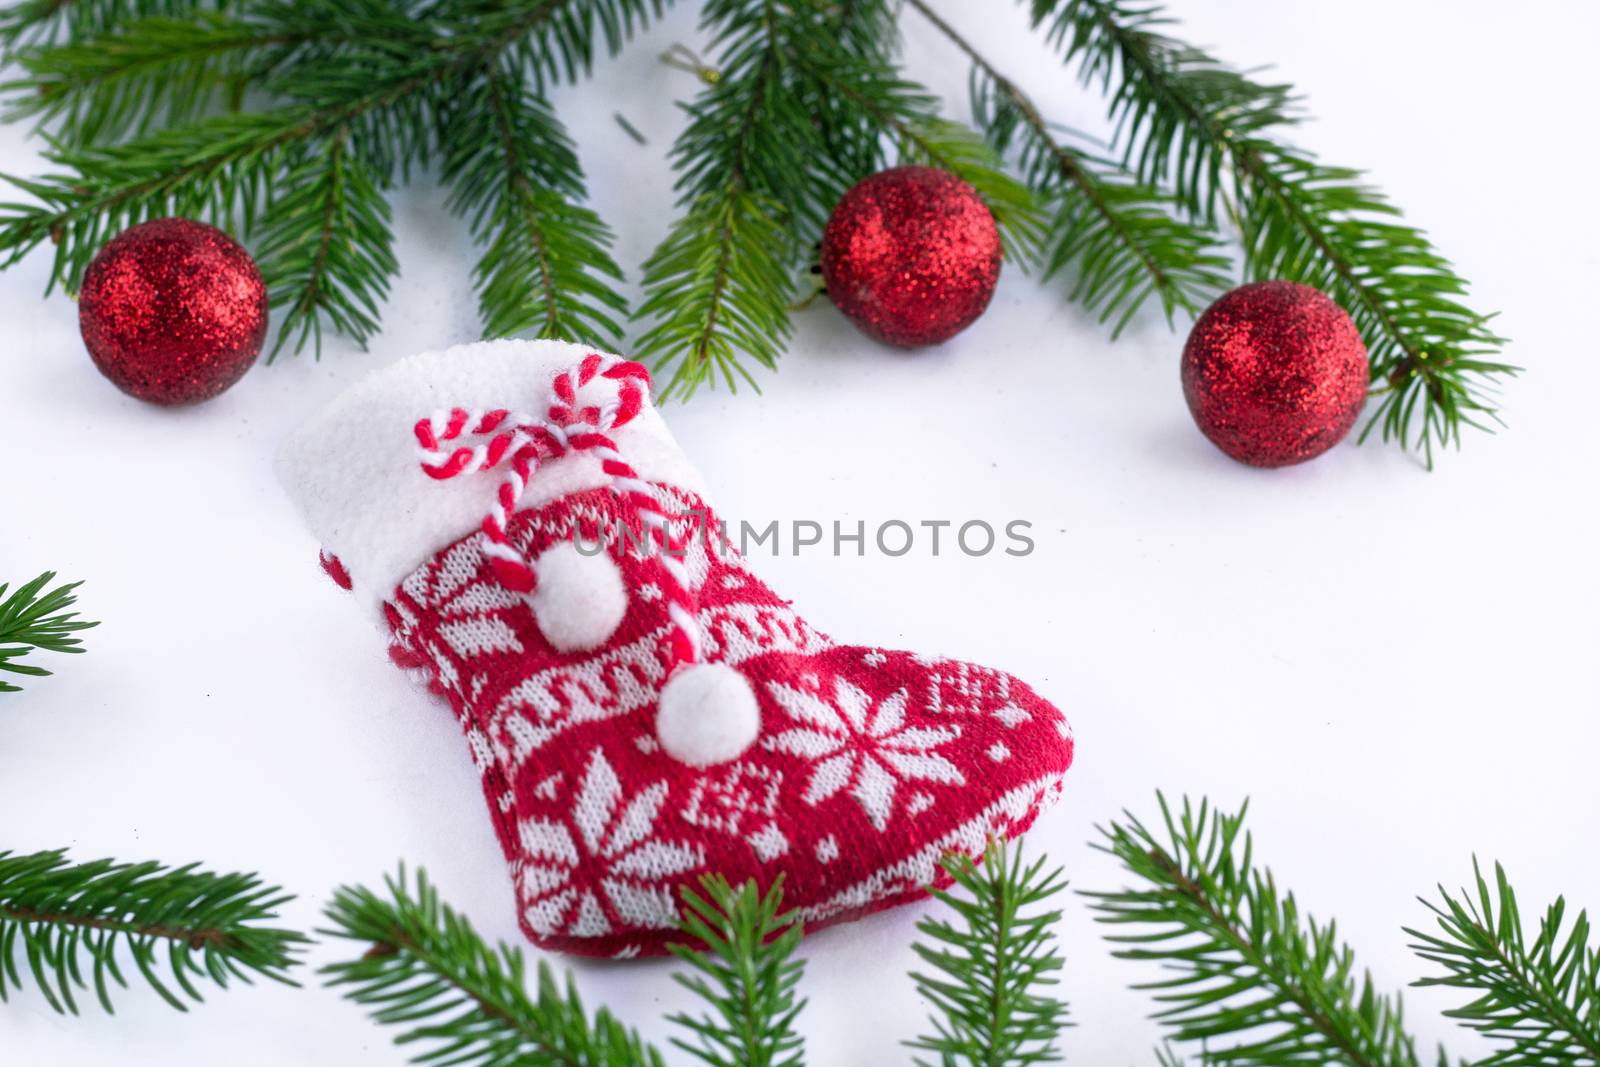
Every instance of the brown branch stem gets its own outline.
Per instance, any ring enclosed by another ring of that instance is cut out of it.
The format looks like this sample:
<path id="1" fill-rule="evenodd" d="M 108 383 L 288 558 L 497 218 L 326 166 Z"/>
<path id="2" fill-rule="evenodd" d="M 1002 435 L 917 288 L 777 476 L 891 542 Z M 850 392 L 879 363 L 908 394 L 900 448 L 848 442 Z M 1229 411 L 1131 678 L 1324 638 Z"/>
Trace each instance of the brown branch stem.
<path id="1" fill-rule="evenodd" d="M 207 948 L 223 950 L 231 944 L 231 938 L 225 931 L 215 928 L 187 928 L 156 924 L 144 925 L 117 920 L 62 912 L 50 912 L 12 905 L 0 905 L 0 918 L 20 922 L 69 926 L 124 934 L 129 936 L 148 937 L 183 942 L 193 949 Z"/>

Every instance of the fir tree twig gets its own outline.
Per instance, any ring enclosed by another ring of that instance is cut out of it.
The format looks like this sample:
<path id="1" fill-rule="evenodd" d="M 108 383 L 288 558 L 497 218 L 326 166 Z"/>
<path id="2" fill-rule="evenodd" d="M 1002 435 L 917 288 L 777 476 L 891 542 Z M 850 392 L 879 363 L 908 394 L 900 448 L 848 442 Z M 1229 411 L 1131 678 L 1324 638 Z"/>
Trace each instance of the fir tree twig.
<path id="1" fill-rule="evenodd" d="M 585 195 L 583 176 L 573 145 L 548 104 L 532 93 L 520 70 L 502 62 L 487 67 L 468 89 L 444 138 L 444 177 L 453 186 L 452 207 L 467 219 L 485 249 L 473 273 L 480 291 L 480 312 L 486 336 L 502 338 L 529 329 L 540 337 L 621 345 L 621 328 L 616 317 L 626 312 L 626 303 L 614 286 L 623 274 L 608 252 L 612 235 L 596 213 L 578 203 Z"/>
<path id="2" fill-rule="evenodd" d="M 338 128 L 318 151 L 306 153 L 279 178 L 274 210 L 262 220 L 254 251 L 272 303 L 284 310 L 272 356 L 293 339 L 296 349 L 302 348 L 310 335 L 319 354 L 324 323 L 362 345 L 378 328 L 378 307 L 399 267 L 393 251 L 390 210 L 375 174 L 351 148 L 348 128 Z"/>
<path id="3" fill-rule="evenodd" d="M 1149 297 L 1157 297 L 1170 325 L 1177 310 L 1196 313 L 1228 284 L 1228 260 L 1221 252 L 1221 239 L 1209 226 L 1177 217 L 1171 197 L 1127 174 L 1118 164 L 1095 157 L 1067 143 L 1045 119 L 1034 102 L 924 0 L 906 0 L 973 62 L 972 95 L 975 118 L 999 152 L 1018 146 L 1020 170 L 1041 201 L 1052 209 L 1045 232 L 1047 277 L 1070 270 L 1075 279 L 1070 295 L 1106 322 L 1115 320 L 1112 334 L 1115 338 Z"/>
<path id="4" fill-rule="evenodd" d="M 798 1067 L 803 1061 L 803 1043 L 793 1025 L 807 1002 L 796 999 L 795 990 L 803 974 L 804 963 L 793 955 L 804 933 L 794 912 L 781 912 L 782 878 L 762 894 L 751 881 L 735 889 L 721 876 L 705 876 L 699 893 L 684 888 L 680 927 L 692 942 L 672 946 L 672 953 L 691 969 L 673 977 L 715 1010 L 698 1018 L 680 1012 L 668 1020 L 693 1033 L 695 1041 L 674 1038 L 672 1043 L 711 1067 Z"/>
<path id="5" fill-rule="evenodd" d="M 1177 816 L 1158 793 L 1166 833 L 1160 839 L 1131 814 L 1102 831 L 1104 842 L 1095 846 L 1117 857 L 1143 884 L 1115 891 L 1087 893 L 1099 921 L 1131 932 L 1106 934 L 1120 958 L 1161 963 L 1176 973 L 1171 978 L 1141 983 L 1163 1006 L 1156 1017 L 1171 1027 L 1174 1042 L 1207 1042 L 1208 1062 L 1247 1065 L 1337 1063 L 1352 1067 L 1418 1067 L 1421 1061 L 1403 1022 L 1400 999 L 1379 994 L 1365 972 L 1357 979 L 1353 952 L 1337 940 L 1335 925 L 1303 916 L 1293 894 L 1280 892 L 1270 872 L 1254 865 L 1250 836 L 1241 831 L 1246 808 L 1231 815 L 1185 802 Z"/>
<path id="6" fill-rule="evenodd" d="M 1594 1067 L 1600 1063 L 1600 946 L 1589 944 L 1590 924 L 1584 911 L 1564 930 L 1566 902 L 1560 897 L 1544 912 L 1532 943 L 1526 939 L 1515 893 L 1500 864 L 1496 864 L 1493 890 L 1474 861 L 1475 893 L 1464 890 L 1457 896 L 1440 887 L 1442 905 L 1423 900 L 1440 928 L 1438 934 L 1407 928 L 1419 957 L 1444 966 L 1446 974 L 1423 979 L 1415 985 L 1463 989 L 1476 999 L 1445 1014 L 1503 1044 L 1494 1055 L 1480 1062 L 1483 1067 Z"/>
<path id="7" fill-rule="evenodd" d="M 35 664 L 21 663 L 20 658 L 35 650 L 80 654 L 83 650 L 81 639 L 72 634 L 97 626 L 97 622 L 79 620 L 76 612 L 67 610 L 76 602 L 74 591 L 82 582 L 67 583 L 45 592 L 45 587 L 55 579 L 55 572 L 47 571 L 19 587 L 7 597 L 7 583 L 0 582 L 0 672 L 37 677 L 48 676 L 51 672 Z M 20 687 L 0 677 L 0 693 L 20 691 Z"/>
<path id="8" fill-rule="evenodd" d="M 58 1013 L 78 1013 L 74 989 L 93 989 L 102 1007 L 111 1013 L 110 983 L 128 987 L 117 957 L 126 952 L 145 981 L 175 1009 L 188 1010 L 184 999 L 203 1000 L 196 981 L 205 980 L 225 988 L 234 977 L 248 984 L 253 974 L 295 986 L 288 974 L 303 936 L 291 931 L 263 926 L 290 897 L 251 874 L 214 874 L 189 865 L 171 869 L 156 863 L 126 864 L 102 860 L 74 865 L 58 850 L 21 855 L 0 851 L 0 1000 L 6 999 L 9 988 L 22 986 L 18 956 L 24 959 L 38 989 Z"/>
<path id="9" fill-rule="evenodd" d="M 1060 870 L 1047 871 L 1043 858 L 1024 867 L 1020 848 L 1010 849 L 1002 840 L 992 840 L 980 864 L 963 855 L 948 856 L 943 863 L 958 891 L 934 890 L 934 897 L 956 913 L 953 919 L 938 914 L 921 920 L 917 927 L 923 938 L 913 949 L 934 974 L 912 973 L 918 992 L 935 1007 L 934 1033 L 906 1043 L 912 1048 L 938 1054 L 940 1067 L 985 1067 L 1053 1062 L 1061 1058 L 1056 1039 L 1067 1023 L 1067 1006 L 1049 993 L 1065 963 L 1056 948 L 1051 929 L 1061 916 L 1060 911 L 1028 911 L 1066 889 Z"/>
<path id="10" fill-rule="evenodd" d="M 110 236 L 135 223 L 168 214 L 205 218 L 230 229 L 243 216 L 246 230 L 263 195 L 287 161 L 286 151 L 295 145 L 310 153 L 318 139 L 355 121 L 365 113 L 417 88 L 413 78 L 397 84 L 379 83 L 363 94 L 327 108 L 291 107 L 265 112 L 220 116 L 161 130 L 127 143 L 104 148 L 58 149 L 49 154 L 66 172 L 38 179 L 10 178 L 12 183 L 38 200 L 38 204 L 0 203 L 0 255 L 9 266 L 46 238 L 55 243 L 55 259 L 50 285 L 60 284 L 75 294 L 90 260 Z M 324 221 L 319 214 L 304 215 L 314 241 Z"/>
<path id="11" fill-rule="evenodd" d="M 683 213 L 643 266 L 645 297 L 634 317 L 654 321 L 636 343 L 640 354 L 674 370 L 657 389 L 657 396 L 688 395 L 719 375 L 732 391 L 739 377 L 754 385 L 741 353 L 770 369 L 793 329 L 786 309 L 794 284 L 788 273 L 794 261 L 796 217 L 820 211 L 805 183 L 821 153 L 814 126 L 787 82 L 795 41 L 811 28 L 805 19 L 770 0 L 708 0 L 701 22 L 721 46 L 717 76 L 688 108 L 690 121 L 672 149 Z"/>
<path id="12" fill-rule="evenodd" d="M 1489 394 L 1498 378 L 1517 372 L 1513 366 L 1489 359 L 1504 342 L 1488 328 L 1489 317 L 1470 310 L 1459 299 L 1468 287 L 1420 231 L 1397 221 L 1398 210 L 1351 169 L 1325 166 L 1276 139 L 1273 132 L 1297 121 L 1289 86 L 1259 83 L 1162 32 L 1171 21 L 1145 0 L 1031 0 L 1034 25 L 1048 24 L 1047 37 L 1081 67 L 1084 82 L 1099 83 L 1110 99 L 1110 110 L 1128 166 L 1148 185 L 1170 184 L 1181 203 L 1208 223 L 1229 186 L 1235 193 L 1250 277 L 1298 281 L 1325 290 L 1351 314 L 1367 344 L 1377 405 L 1361 437 L 1380 426 L 1383 438 L 1420 448 L 1430 467 L 1435 444 L 1459 444 L 1462 423 L 1485 429 L 1498 420 Z"/>
<path id="13" fill-rule="evenodd" d="M 215 10 L 225 5 L 228 0 L 22 0 L 0 11 L 0 60 L 11 58 L 18 50 L 55 44 L 59 41 L 92 34 L 128 22 L 146 18 L 180 18 Z"/>
<path id="14" fill-rule="evenodd" d="M 865 176 L 884 166 L 887 159 L 880 128 L 863 122 L 857 107 L 821 86 L 802 86 L 809 91 L 805 106 L 813 116 L 840 186 L 829 192 L 835 200 L 857 176 Z M 836 55 L 881 68 L 894 64 L 901 45 L 898 8 L 886 0 L 838 0 L 826 17 L 819 42 L 837 50 Z"/>
<path id="15" fill-rule="evenodd" d="M 236 95 L 252 67 L 261 63 L 266 52 L 294 44 L 297 38 L 240 19 L 204 12 L 181 18 L 152 17 L 138 21 L 129 31 L 88 34 L 55 46 L 23 50 L 17 58 L 24 75 L 0 85 L 0 93 L 11 98 L 5 116 L 6 121 L 31 119 L 61 142 L 77 147 L 125 140 L 160 125 L 173 125 L 202 115 L 225 95 Z"/>
<path id="16" fill-rule="evenodd" d="M 324 933 L 367 945 L 360 957 L 323 967 L 329 985 L 343 988 L 347 998 L 368 1008 L 377 1023 L 403 1028 L 394 1041 L 402 1045 L 422 1043 L 417 1061 L 499 1067 L 661 1067 L 660 1055 L 603 1008 L 589 1016 L 570 978 L 563 988 L 546 962 L 538 963 L 534 997 L 526 992 L 527 965 L 521 949 L 503 944 L 490 948 L 466 918 L 444 904 L 422 870 L 410 880 L 402 866 L 398 876 L 388 877 L 383 897 L 363 887 L 341 887 L 325 911 L 333 927 Z"/>

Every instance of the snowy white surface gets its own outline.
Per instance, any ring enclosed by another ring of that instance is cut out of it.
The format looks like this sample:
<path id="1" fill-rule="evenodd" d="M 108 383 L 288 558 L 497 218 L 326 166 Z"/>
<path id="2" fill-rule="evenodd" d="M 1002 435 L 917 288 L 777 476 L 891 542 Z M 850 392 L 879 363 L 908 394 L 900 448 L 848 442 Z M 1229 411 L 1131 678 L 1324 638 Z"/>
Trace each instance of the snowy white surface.
<path id="1" fill-rule="evenodd" d="M 1173 0 L 1183 34 L 1246 66 L 1268 62 L 1306 93 L 1315 118 L 1297 136 L 1329 160 L 1366 168 L 1457 263 L 1529 372 L 1505 393 L 1506 433 L 1472 436 L 1431 475 L 1395 448 L 1347 445 L 1302 468 L 1261 473 L 1230 462 L 1193 429 L 1177 383 L 1181 339 L 1150 314 L 1117 345 L 1051 288 L 1008 270 L 986 318 L 943 348 L 908 355 L 871 344 L 824 304 L 801 314 L 793 347 L 761 395 L 703 395 L 665 415 L 726 513 L 755 520 L 1030 519 L 1038 546 L 1030 557 L 798 555 L 757 561 L 763 573 L 835 637 L 961 655 L 1015 671 L 1069 711 L 1081 746 L 1064 802 L 1030 836 L 1085 888 L 1116 886 L 1123 875 L 1087 842 L 1124 805 L 1150 815 L 1155 788 L 1251 803 L 1259 853 L 1317 915 L 1333 914 L 1383 988 L 1422 974 L 1399 927 L 1425 919 L 1413 896 L 1469 877 L 1472 854 L 1507 863 L 1531 912 L 1555 893 L 1600 907 L 1597 567 L 1595 300 L 1600 278 L 1590 114 L 1600 9 L 1582 2 Z M 272 478 L 271 455 L 289 429 L 371 366 L 475 336 L 469 245 L 426 182 L 396 197 L 401 277 L 369 354 L 343 348 L 256 369 L 224 397 L 194 411 L 159 411 L 126 398 L 100 378 L 81 349 L 72 303 L 42 299 L 47 253 L 0 275 L 0 402 L 8 445 L 0 483 L 0 576 L 20 581 L 47 567 L 84 579 L 89 652 L 0 702 L 0 849 L 69 845 L 78 857 L 158 858 L 256 870 L 299 893 L 285 920 L 310 928 L 335 884 L 377 880 L 401 858 L 421 864 L 490 937 L 516 938 L 511 892 L 455 722 L 388 665 L 368 620 L 319 573 L 312 541 Z M 353 1006 L 315 988 L 229 991 L 182 1018 L 140 989 L 122 996 L 117 1017 L 57 1018 L 32 991 L 0 1008 L 0 1059 L 9 1064 L 401 1064 L 406 1057 Z M 664 157 L 693 81 L 655 61 L 665 44 L 700 41 L 687 4 L 557 104 L 580 140 L 596 203 L 621 234 L 619 259 L 634 268 L 660 237 L 672 202 Z M 810 940 L 804 1026 L 814 1064 L 898 1063 L 925 1013 L 905 978 L 916 909 L 905 909 Z M 1144 1064 L 1156 1035 L 1135 967 L 1111 959 L 1080 900 L 1068 899 L 1063 924 L 1075 1063 Z M 1095 129 L 1101 104 L 1077 89 L 1013 7 L 943 1 L 940 7 L 1065 122 Z M 662 963 L 580 964 L 581 990 L 663 1039 L 662 1014 L 687 1004 Z M 908 13 L 909 66 L 964 111 L 965 63 Z M 1407 1012 L 1422 1038 L 1477 1048 L 1436 1014 L 1447 997 L 1411 993 Z M 38 172 L 38 143 L 0 129 L 5 171 Z M 651 139 L 640 148 L 610 118 L 618 109 Z M 343 950 L 319 944 L 313 964 Z"/>

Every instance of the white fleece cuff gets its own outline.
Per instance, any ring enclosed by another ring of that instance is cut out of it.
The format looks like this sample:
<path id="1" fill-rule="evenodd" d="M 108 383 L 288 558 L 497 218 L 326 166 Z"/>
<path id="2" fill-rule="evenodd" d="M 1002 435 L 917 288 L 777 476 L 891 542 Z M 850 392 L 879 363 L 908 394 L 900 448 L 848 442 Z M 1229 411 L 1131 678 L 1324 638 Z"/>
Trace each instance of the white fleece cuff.
<path id="1" fill-rule="evenodd" d="M 292 436 L 279 455 L 278 474 L 323 548 L 340 559 L 351 576 L 354 593 L 376 611 L 402 580 L 434 553 L 480 526 L 502 478 L 497 470 L 441 481 L 426 475 L 420 464 L 413 428 L 418 420 L 449 407 L 543 412 L 555 376 L 596 349 L 565 342 L 504 340 L 480 342 L 412 356 L 361 379 Z M 674 441 L 658 412 L 648 402 L 640 414 L 611 434 L 618 449 L 644 480 L 677 486 L 706 499 L 700 476 Z M 559 497 L 610 483 L 596 456 L 577 451 L 540 466 L 523 495 L 521 509 L 534 508 Z M 612 386 L 596 381 L 579 393 L 581 401 Z"/>

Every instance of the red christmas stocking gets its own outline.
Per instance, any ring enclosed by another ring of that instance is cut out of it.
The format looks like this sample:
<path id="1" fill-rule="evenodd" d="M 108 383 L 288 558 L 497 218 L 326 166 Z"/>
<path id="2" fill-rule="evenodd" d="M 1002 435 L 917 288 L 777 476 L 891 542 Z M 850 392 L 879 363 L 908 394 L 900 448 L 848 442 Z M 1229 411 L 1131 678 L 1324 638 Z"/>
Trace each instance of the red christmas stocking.
<path id="1" fill-rule="evenodd" d="M 391 657 L 447 698 L 463 726 L 510 869 L 526 934 L 542 946 L 591 955 L 659 954 L 673 937 L 678 890 L 709 871 L 766 885 L 784 874 L 786 899 L 812 928 L 916 899 L 940 879 L 939 858 L 950 850 L 979 855 L 991 834 L 1018 835 L 1059 792 L 1073 753 L 1072 731 L 1057 709 L 1008 674 L 956 661 L 831 641 L 764 584 L 722 540 L 702 484 L 648 400 L 648 380 L 641 366 L 561 342 L 482 342 L 411 358 L 358 383 L 299 434 L 284 452 L 283 475 L 324 549 L 324 567 L 374 609 L 390 634 Z"/>

